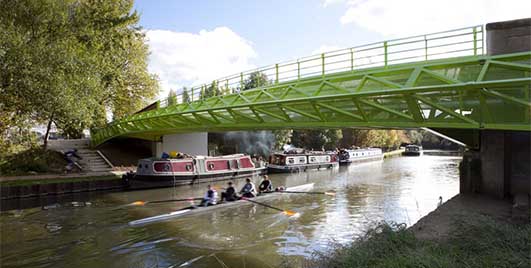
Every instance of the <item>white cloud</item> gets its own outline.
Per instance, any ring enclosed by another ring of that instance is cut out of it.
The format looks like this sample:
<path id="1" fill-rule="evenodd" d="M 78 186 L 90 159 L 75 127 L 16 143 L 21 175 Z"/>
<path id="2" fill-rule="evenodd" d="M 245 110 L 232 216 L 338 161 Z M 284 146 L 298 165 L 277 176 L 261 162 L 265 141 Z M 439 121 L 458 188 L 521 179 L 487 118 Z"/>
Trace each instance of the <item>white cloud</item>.
<path id="1" fill-rule="evenodd" d="M 322 0 L 322 3 L 323 7 L 326 7 L 330 5 L 341 3 L 345 1 L 346 0 Z"/>
<path id="2" fill-rule="evenodd" d="M 344 47 L 341 47 L 333 45 L 321 45 L 320 47 L 315 50 L 313 50 L 311 54 L 313 55 L 338 50 L 342 49 Z"/>
<path id="3" fill-rule="evenodd" d="M 504 1 L 492 0 L 447 0 L 443 1 L 427 0 L 405 0 L 399 1 L 377 0 L 352 0 L 347 3 L 347 10 L 340 19 L 342 24 L 348 24 L 353 23 L 374 32 L 387 36 L 402 37 L 446 30 L 500 21 L 529 17 L 531 6 L 531 0 L 508 0 Z"/>
<path id="4" fill-rule="evenodd" d="M 251 42 L 243 38 L 227 27 L 218 27 L 211 31 L 201 30 L 198 34 L 185 32 L 177 32 L 166 30 L 150 30 L 146 32 L 151 53 L 149 57 L 149 70 L 158 75 L 161 82 L 162 91 L 159 97 L 165 97 L 170 89 L 179 89 L 183 86 L 196 85 L 200 83 L 208 83 L 212 80 L 256 67 L 249 61 L 257 56 Z"/>

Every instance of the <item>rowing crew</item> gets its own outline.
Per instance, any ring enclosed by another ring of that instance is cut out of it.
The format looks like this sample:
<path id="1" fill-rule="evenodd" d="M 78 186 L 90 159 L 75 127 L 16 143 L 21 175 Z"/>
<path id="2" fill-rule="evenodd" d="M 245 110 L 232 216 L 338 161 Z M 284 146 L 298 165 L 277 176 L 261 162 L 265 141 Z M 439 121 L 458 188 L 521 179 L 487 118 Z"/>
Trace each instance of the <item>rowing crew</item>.
<path id="1" fill-rule="evenodd" d="M 228 186 L 225 191 L 221 193 L 221 198 L 220 202 L 226 201 L 230 202 L 239 200 L 243 197 L 247 198 L 251 198 L 255 197 L 260 194 L 273 192 L 273 186 L 267 175 L 265 175 L 263 180 L 260 184 L 257 192 L 255 185 L 248 177 L 245 184 L 239 192 L 241 196 L 238 195 L 231 181 L 228 182 Z M 216 205 L 218 195 L 216 190 L 210 185 L 208 185 L 208 189 L 200 205 L 203 206 Z M 282 187 L 277 187 L 274 191 L 283 191 L 285 187 L 281 186 Z"/>

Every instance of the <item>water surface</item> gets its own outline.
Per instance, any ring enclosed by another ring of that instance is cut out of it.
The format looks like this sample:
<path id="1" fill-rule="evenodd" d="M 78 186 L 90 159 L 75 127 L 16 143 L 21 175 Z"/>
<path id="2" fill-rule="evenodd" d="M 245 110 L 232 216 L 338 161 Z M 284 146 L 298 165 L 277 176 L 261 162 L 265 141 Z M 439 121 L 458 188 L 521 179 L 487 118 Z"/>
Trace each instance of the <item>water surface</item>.
<path id="1" fill-rule="evenodd" d="M 288 194 L 264 202 L 271 205 L 300 212 L 300 218 L 290 218 L 274 210 L 252 204 L 224 210 L 216 210 L 209 214 L 181 218 L 139 227 L 127 226 L 128 221 L 169 212 L 184 207 L 186 203 L 155 204 L 142 207 L 123 207 L 128 203 L 139 200 L 198 197 L 203 195 L 205 184 L 198 185 L 138 191 L 102 193 L 88 196 L 66 197 L 57 203 L 42 207 L 5 211 L 0 216 L 0 258 L 2 267 L 177 267 L 268 267 L 274 267 L 284 259 L 309 258 L 312 253 L 326 251 L 331 243 L 348 243 L 378 221 L 403 222 L 410 225 L 437 207 L 440 195 L 445 201 L 458 193 L 459 181 L 457 168 L 460 157 L 425 156 L 419 157 L 398 157 L 378 162 L 355 164 L 337 169 L 289 174 L 274 174 L 270 176 L 275 186 L 280 185 L 293 186 L 313 182 L 315 191 L 337 191 L 337 196 Z M 244 182 L 238 181 L 236 186 L 242 186 Z M 215 184 L 223 187 L 225 182 Z"/>

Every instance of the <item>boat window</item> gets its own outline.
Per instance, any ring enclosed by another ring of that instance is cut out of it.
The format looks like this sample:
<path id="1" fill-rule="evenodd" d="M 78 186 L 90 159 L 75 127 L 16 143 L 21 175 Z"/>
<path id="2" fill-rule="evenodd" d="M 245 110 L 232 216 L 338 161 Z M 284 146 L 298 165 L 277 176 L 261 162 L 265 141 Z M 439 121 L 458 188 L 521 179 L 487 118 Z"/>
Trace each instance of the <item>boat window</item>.
<path id="1" fill-rule="evenodd" d="M 187 171 L 191 171 L 192 169 L 192 165 L 191 164 L 187 164 L 185 167 Z"/>
<path id="2" fill-rule="evenodd" d="M 214 168 L 214 164 L 213 163 L 209 163 L 208 168 L 211 170 L 215 169 Z"/>
<path id="3" fill-rule="evenodd" d="M 142 169 L 142 164 L 139 164 L 138 167 L 138 169 Z"/>
<path id="4" fill-rule="evenodd" d="M 294 163 L 294 159 L 292 158 L 288 158 L 288 163 L 293 164 Z"/>
<path id="5" fill-rule="evenodd" d="M 305 158 L 301 157 L 300 159 L 299 157 L 299 162 L 302 163 L 306 162 L 305 161 Z"/>
<path id="6" fill-rule="evenodd" d="M 147 163 L 146 165 L 145 163 L 144 168 L 147 169 L 148 167 Z"/>

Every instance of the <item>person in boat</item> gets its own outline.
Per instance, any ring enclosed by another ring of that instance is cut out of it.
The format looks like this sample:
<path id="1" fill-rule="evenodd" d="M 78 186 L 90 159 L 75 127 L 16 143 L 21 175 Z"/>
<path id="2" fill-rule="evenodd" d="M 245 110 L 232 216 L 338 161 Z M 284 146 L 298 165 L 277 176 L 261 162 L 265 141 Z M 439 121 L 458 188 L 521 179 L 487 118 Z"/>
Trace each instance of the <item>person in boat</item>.
<path id="1" fill-rule="evenodd" d="M 211 185 L 207 185 L 208 189 L 202 201 L 201 202 L 200 206 L 205 206 L 216 205 L 217 201 L 217 191 L 214 189 L 213 189 Z"/>
<path id="2" fill-rule="evenodd" d="M 230 201 L 234 201 L 239 200 L 239 198 L 234 187 L 233 188 L 233 183 L 229 181 L 228 183 L 228 187 L 221 195 L 221 202 L 225 201 L 223 200 Z"/>
<path id="3" fill-rule="evenodd" d="M 284 186 L 280 186 L 275 188 L 275 192 L 279 192 L 287 190 L 286 189 L 286 187 Z"/>
<path id="4" fill-rule="evenodd" d="M 259 193 L 266 193 L 271 192 L 273 191 L 273 187 L 272 183 L 267 175 L 264 175 L 264 178 L 262 182 L 260 183 L 259 188 Z"/>
<path id="5" fill-rule="evenodd" d="M 242 197 L 244 197 L 251 198 L 256 197 L 257 194 L 255 185 L 254 185 L 248 177 L 246 180 L 246 183 L 242 188 L 240 192 L 241 195 L 242 193 Z"/>

